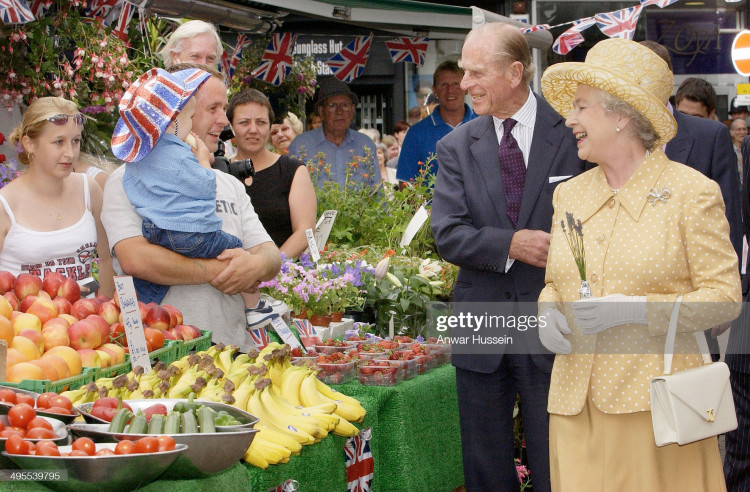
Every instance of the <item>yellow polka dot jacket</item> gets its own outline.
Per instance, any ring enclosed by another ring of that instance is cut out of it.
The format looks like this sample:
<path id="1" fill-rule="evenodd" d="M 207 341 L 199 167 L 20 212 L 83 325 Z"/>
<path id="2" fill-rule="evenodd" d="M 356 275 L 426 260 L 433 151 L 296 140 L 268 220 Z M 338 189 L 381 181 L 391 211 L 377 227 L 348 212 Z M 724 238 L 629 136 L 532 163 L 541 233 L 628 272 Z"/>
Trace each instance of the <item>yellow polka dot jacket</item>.
<path id="1" fill-rule="evenodd" d="M 672 372 L 698 366 L 702 360 L 693 333 L 736 319 L 740 311 L 741 291 L 737 257 L 730 241 L 722 196 L 718 185 L 693 169 L 669 160 L 660 148 L 649 156 L 617 194 L 611 190 L 601 169 L 597 167 L 557 187 L 553 198 L 554 212 L 545 286 L 540 295 L 540 311 L 551 303 L 564 313 L 571 330 L 572 355 L 556 355 L 552 374 L 548 408 L 551 414 L 576 415 L 581 412 L 588 396 L 600 411 L 611 414 L 649 411 L 649 382 L 652 377 L 662 374 L 664 342 L 674 301 L 683 294 Z M 647 297 L 647 324 L 630 324 L 615 326 L 596 335 L 583 335 L 576 326 L 570 303 L 578 300 L 581 280 L 560 222 L 567 224 L 566 212 L 582 222 L 587 277 L 594 297 L 616 294 Z"/>

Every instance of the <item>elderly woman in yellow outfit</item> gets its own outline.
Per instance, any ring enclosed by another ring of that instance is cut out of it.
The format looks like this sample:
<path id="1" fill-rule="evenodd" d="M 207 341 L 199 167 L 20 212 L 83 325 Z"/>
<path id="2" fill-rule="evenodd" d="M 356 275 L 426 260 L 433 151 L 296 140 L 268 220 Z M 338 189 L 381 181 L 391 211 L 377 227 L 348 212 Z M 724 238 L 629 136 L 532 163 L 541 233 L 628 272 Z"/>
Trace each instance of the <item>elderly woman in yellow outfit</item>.
<path id="1" fill-rule="evenodd" d="M 562 63 L 548 67 L 542 78 L 543 95 L 565 119 L 578 141 L 578 156 L 598 166 L 558 186 L 553 197 L 554 215 L 545 286 L 539 297 L 540 310 L 549 322 L 538 330 L 542 343 L 556 354 L 549 393 L 550 431 L 550 458 L 552 489 L 562 491 L 720 491 L 725 489 L 716 437 L 681 446 L 675 444 L 657 448 L 654 440 L 649 401 L 649 379 L 662 373 L 664 342 L 673 303 L 683 295 L 673 367 L 677 371 L 700 365 L 701 359 L 692 332 L 709 328 L 738 316 L 741 296 L 736 255 L 730 242 L 720 186 L 692 169 L 668 159 L 661 148 L 676 134 L 676 122 L 663 102 L 673 90 L 673 78 L 664 61 L 648 49 L 630 40 L 610 39 L 600 42 L 590 50 L 584 63 Z M 593 298 L 580 301 L 581 279 L 567 237 L 569 216 L 582 234 L 587 276 Z"/>

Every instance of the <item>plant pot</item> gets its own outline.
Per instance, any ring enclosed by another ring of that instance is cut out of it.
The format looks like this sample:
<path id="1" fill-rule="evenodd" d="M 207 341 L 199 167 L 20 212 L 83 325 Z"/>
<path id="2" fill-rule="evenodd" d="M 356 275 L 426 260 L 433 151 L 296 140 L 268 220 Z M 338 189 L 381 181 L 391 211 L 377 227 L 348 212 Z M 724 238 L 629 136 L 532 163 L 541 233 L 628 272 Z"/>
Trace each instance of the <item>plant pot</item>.
<path id="1" fill-rule="evenodd" d="M 292 318 L 305 319 L 307 319 L 308 318 L 307 311 L 306 309 L 296 313 L 292 313 Z"/>
<path id="2" fill-rule="evenodd" d="M 316 326 L 327 327 L 329 326 L 332 320 L 332 316 L 328 315 L 309 315 L 309 319 L 312 325 Z"/>
<path id="3" fill-rule="evenodd" d="M 331 313 L 332 322 L 338 322 L 342 321 L 343 315 L 345 313 L 341 312 L 335 312 Z"/>

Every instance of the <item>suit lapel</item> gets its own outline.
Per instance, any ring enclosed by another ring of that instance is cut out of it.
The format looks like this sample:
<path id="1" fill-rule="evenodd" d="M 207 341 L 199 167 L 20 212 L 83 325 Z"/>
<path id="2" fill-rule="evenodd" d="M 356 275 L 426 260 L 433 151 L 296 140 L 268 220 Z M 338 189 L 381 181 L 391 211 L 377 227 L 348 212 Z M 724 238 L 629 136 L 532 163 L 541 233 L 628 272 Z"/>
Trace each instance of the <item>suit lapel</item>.
<path id="1" fill-rule="evenodd" d="M 492 116 L 479 116 L 484 120 L 482 125 L 477 125 L 475 132 L 472 136 L 474 140 L 470 147 L 472 156 L 488 194 L 491 199 L 499 220 L 504 227 L 513 227 L 506 214 L 506 205 L 498 152 L 499 145 L 494 128 Z"/>
<path id="2" fill-rule="evenodd" d="M 666 146 L 665 153 L 670 160 L 681 163 L 686 163 L 692 147 L 694 140 L 689 134 L 684 124 L 681 124 L 682 116 L 675 108 L 674 113 L 675 119 L 677 123 L 677 134 Z"/>

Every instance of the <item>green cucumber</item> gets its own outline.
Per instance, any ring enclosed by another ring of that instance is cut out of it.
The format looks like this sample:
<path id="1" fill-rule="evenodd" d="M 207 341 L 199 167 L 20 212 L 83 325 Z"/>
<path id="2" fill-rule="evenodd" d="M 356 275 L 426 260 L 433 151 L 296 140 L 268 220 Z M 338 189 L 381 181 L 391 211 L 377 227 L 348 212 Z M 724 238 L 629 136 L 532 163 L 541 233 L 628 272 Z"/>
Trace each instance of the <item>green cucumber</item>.
<path id="1" fill-rule="evenodd" d="M 130 424 L 127 429 L 127 434 L 143 434 L 147 433 L 148 428 L 148 424 L 147 420 L 145 416 L 142 412 L 138 412 L 138 414 L 134 416 Z"/>
<path id="2" fill-rule="evenodd" d="M 173 411 L 168 414 L 165 420 L 164 428 L 163 433 L 168 435 L 173 434 L 180 434 L 180 413 Z"/>
<path id="3" fill-rule="evenodd" d="M 130 419 L 133 418 L 133 413 L 129 409 L 125 408 L 121 408 L 115 415 L 112 420 L 109 427 L 108 431 L 114 433 L 123 433 L 125 426 Z"/>
<path id="4" fill-rule="evenodd" d="M 216 433 L 214 418 L 215 413 L 210 407 L 203 406 L 198 409 L 197 413 L 197 417 L 200 425 L 200 433 Z"/>
<path id="5" fill-rule="evenodd" d="M 181 424 L 181 431 L 183 434 L 196 433 L 198 432 L 198 428 L 196 418 L 194 414 L 190 411 L 188 411 L 180 414 Z"/>
<path id="6" fill-rule="evenodd" d="M 164 430 L 165 420 L 165 416 L 160 414 L 153 414 L 148 426 L 148 434 L 162 434 Z"/>

